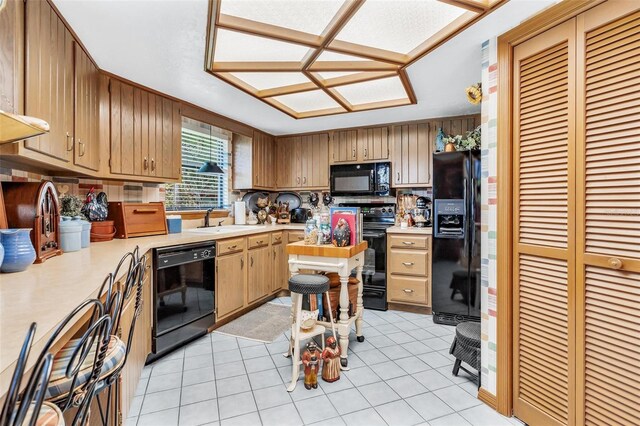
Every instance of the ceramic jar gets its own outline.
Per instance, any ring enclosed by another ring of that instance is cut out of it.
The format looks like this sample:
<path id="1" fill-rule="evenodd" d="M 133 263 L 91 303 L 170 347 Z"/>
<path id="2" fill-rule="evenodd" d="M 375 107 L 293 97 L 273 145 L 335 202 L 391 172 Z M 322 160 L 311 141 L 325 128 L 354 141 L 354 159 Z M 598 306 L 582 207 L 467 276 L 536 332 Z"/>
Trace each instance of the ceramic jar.
<path id="1" fill-rule="evenodd" d="M 1 272 L 18 272 L 26 270 L 36 259 L 36 254 L 30 236 L 31 228 L 21 228 L 19 229 L 4 229 L 0 230 L 0 241 L 4 249 L 4 257 L 1 268 Z"/>
<path id="2" fill-rule="evenodd" d="M 76 216 L 72 219 L 76 222 L 80 223 L 82 227 L 81 234 L 81 248 L 85 248 L 89 247 L 90 243 L 91 223 L 83 218 L 82 216 Z"/>
<path id="3" fill-rule="evenodd" d="M 71 252 L 80 250 L 82 246 L 82 224 L 78 221 L 74 220 L 70 217 L 64 216 L 61 221 L 59 226 L 60 236 L 60 247 L 63 252 Z"/>

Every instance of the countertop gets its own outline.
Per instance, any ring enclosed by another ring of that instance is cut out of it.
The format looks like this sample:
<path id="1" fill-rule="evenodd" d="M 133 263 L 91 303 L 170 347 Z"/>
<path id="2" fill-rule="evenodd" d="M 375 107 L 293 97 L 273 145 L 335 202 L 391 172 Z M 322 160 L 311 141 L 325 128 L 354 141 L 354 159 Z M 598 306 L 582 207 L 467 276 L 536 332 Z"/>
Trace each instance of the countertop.
<path id="1" fill-rule="evenodd" d="M 186 229 L 182 233 L 157 236 L 126 239 L 116 239 L 108 242 L 92 243 L 89 248 L 48 259 L 44 263 L 31 265 L 28 270 L 18 273 L 0 274 L 0 395 L 4 394 L 8 386 L 15 362 L 17 358 L 30 324 L 36 321 L 37 327 L 31 353 L 38 354 L 53 330 L 72 309 L 87 299 L 96 297 L 101 284 L 108 273 L 113 271 L 124 254 L 139 246 L 142 254 L 154 248 L 250 235 L 281 230 L 304 230 L 304 224 L 292 224 L 288 225 L 233 225 L 208 228 L 206 233 L 202 230 Z"/>
<path id="2" fill-rule="evenodd" d="M 387 228 L 386 233 L 403 234 L 427 235 L 432 235 L 432 227 L 417 228 L 417 227 L 404 228 L 404 229 L 399 226 L 394 226 Z"/>

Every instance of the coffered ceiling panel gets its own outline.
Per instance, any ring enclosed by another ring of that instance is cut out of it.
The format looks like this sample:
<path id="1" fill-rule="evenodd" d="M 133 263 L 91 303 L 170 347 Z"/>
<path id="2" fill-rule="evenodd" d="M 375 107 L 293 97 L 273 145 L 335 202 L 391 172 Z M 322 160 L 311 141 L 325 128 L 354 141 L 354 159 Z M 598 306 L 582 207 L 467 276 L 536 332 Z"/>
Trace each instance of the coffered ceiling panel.
<path id="1" fill-rule="evenodd" d="M 214 60 L 217 62 L 242 62 L 265 61 L 271 62 L 292 61 L 301 61 L 309 51 L 309 48 L 296 44 L 288 43 L 269 38 L 246 34 L 241 32 L 231 31 L 223 29 L 218 29 L 216 37 Z"/>
<path id="2" fill-rule="evenodd" d="M 396 77 L 385 78 L 346 85 L 336 87 L 335 90 L 347 101 L 354 106 L 378 102 L 387 101 L 402 100 L 407 101 L 404 103 L 410 103 L 405 89 L 400 78 Z"/>
<path id="3" fill-rule="evenodd" d="M 358 11 L 340 31 L 336 38 L 338 40 L 386 50 L 403 54 L 408 54 L 433 35 L 468 11 L 465 9 L 435 0 L 367 0 L 358 10 Z"/>
<path id="4" fill-rule="evenodd" d="M 305 32 L 316 35 L 320 35 L 324 31 L 345 1 L 343 0 L 232 0 L 221 2 L 220 13 L 241 18 L 294 30 Z"/>
<path id="5" fill-rule="evenodd" d="M 324 92 L 321 90 L 316 90 L 305 92 L 273 97 L 272 99 L 297 112 L 320 111 L 333 108 L 340 108 L 339 104 Z"/>
<path id="6" fill-rule="evenodd" d="M 236 78 L 243 81 L 257 90 L 264 90 L 311 82 L 303 73 L 287 72 L 243 72 L 241 73 L 228 73 Z"/>
<path id="7" fill-rule="evenodd" d="M 405 69 L 414 61 L 496 4 L 495 0 L 211 0 L 205 62 L 210 73 L 296 118 L 390 107 L 418 102 Z M 318 100 L 317 108 L 313 109 L 312 99 Z"/>

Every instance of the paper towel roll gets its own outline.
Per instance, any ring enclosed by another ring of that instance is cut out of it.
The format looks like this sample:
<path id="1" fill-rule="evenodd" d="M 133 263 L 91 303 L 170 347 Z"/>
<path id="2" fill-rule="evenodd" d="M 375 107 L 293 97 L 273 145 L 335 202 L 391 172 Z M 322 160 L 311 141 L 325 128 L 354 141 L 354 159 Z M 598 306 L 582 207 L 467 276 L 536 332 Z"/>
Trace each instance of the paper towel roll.
<path id="1" fill-rule="evenodd" d="M 246 203 L 243 201 L 235 201 L 234 204 L 234 208 L 235 224 L 242 225 L 246 224 Z"/>

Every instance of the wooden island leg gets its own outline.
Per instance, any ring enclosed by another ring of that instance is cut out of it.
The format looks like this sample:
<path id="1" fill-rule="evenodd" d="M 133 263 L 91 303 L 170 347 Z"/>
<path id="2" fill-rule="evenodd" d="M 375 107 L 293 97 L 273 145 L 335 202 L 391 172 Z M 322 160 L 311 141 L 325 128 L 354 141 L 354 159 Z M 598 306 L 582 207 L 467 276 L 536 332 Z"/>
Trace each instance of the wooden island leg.
<path id="1" fill-rule="evenodd" d="M 356 314 L 355 327 L 356 325 L 356 337 L 358 342 L 364 342 L 364 337 L 362 331 L 362 327 L 364 311 L 363 302 L 363 278 L 362 280 L 363 263 L 356 259 L 360 262 L 356 268 L 358 283 L 357 305 Z"/>
<path id="2" fill-rule="evenodd" d="M 338 330 L 341 352 L 341 364 L 342 370 L 348 370 L 348 359 L 347 361 L 350 328 L 349 323 L 349 313 L 348 315 L 349 304 L 348 289 L 349 271 L 340 271 L 340 281 L 341 285 L 340 292 L 340 313 L 339 317 Z"/>

